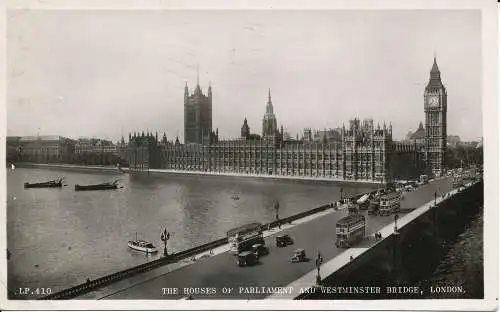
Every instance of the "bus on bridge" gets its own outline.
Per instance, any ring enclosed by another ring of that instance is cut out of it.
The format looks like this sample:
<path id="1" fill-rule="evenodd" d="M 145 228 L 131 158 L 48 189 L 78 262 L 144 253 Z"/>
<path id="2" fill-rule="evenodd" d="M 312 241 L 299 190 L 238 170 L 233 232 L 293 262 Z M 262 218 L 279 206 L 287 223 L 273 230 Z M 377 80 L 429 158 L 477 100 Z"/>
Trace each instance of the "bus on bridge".
<path id="1" fill-rule="evenodd" d="M 335 244 L 337 248 L 348 248 L 363 240 L 365 236 L 366 221 L 364 216 L 359 213 L 359 208 L 357 204 L 348 203 L 348 216 L 341 218 L 336 224 L 336 240 Z"/>
<path id="2" fill-rule="evenodd" d="M 258 244 L 265 245 L 262 229 L 262 224 L 255 222 L 253 223 L 247 224 L 233 229 L 227 232 L 227 236 L 230 247 L 230 252 L 234 254 L 238 254 L 243 251 L 247 251 L 251 250 L 253 245 Z"/>

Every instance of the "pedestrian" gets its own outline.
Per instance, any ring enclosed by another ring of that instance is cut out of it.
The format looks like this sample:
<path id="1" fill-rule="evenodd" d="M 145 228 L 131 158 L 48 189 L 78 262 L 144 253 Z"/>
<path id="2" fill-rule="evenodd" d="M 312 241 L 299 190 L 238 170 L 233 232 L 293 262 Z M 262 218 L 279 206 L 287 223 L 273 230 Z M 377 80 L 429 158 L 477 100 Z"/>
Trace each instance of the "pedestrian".
<path id="1" fill-rule="evenodd" d="M 354 259 L 352 255 L 350 257 L 350 261 L 352 261 Z"/>

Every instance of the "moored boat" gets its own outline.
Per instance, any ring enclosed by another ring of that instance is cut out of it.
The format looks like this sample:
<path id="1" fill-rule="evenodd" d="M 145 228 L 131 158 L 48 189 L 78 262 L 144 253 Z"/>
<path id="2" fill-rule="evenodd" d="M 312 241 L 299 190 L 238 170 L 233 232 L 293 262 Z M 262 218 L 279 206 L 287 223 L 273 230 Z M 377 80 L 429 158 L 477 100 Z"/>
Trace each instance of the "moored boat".
<path id="1" fill-rule="evenodd" d="M 137 237 L 137 233 L 136 236 L 136 240 L 128 242 L 128 247 L 135 250 L 144 252 L 149 253 L 155 253 L 158 251 L 155 246 L 151 243 L 143 240 L 138 240 Z"/>
<path id="2" fill-rule="evenodd" d="M 89 185 L 80 185 L 76 184 L 75 187 L 75 191 L 83 191 L 102 190 L 110 190 L 117 189 L 118 187 L 117 182 L 119 181 L 115 181 L 113 182 L 108 182 L 99 184 Z"/>
<path id="3" fill-rule="evenodd" d="M 60 178 L 60 179 L 53 180 L 45 182 L 41 182 L 33 183 L 25 182 L 24 184 L 24 188 L 50 188 L 63 187 L 62 182 L 64 178 Z"/>

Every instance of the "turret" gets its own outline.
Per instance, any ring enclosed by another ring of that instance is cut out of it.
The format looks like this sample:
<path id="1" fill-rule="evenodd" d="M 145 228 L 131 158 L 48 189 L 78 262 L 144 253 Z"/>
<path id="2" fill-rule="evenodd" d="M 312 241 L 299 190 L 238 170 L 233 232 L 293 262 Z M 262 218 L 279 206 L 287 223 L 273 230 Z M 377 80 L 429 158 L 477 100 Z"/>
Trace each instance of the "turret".
<path id="1" fill-rule="evenodd" d="M 184 96 L 185 100 L 187 99 L 189 95 L 189 91 L 187 83 L 187 80 L 185 84 Z"/>
<path id="2" fill-rule="evenodd" d="M 268 97 L 268 101 L 266 107 L 266 114 L 273 114 L 273 107 L 271 97 L 270 88 L 269 90 Z"/>
<path id="3" fill-rule="evenodd" d="M 208 98 L 210 99 L 211 102 L 212 96 L 212 91 L 211 82 L 209 82 L 208 94 Z"/>
<path id="4" fill-rule="evenodd" d="M 244 122 L 241 128 L 241 138 L 248 140 L 250 135 L 250 129 L 247 122 L 247 120 L 245 117 Z"/>

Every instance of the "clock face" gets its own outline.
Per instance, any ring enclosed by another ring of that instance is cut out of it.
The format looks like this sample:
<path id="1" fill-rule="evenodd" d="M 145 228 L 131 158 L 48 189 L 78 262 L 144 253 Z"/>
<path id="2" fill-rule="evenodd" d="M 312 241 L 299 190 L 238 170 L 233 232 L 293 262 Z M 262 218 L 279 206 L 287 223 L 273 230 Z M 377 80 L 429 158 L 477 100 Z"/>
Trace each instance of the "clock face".
<path id="1" fill-rule="evenodd" d="M 439 100 L 437 96 L 431 96 L 430 98 L 429 96 L 428 103 L 430 107 L 437 107 L 439 104 Z"/>

